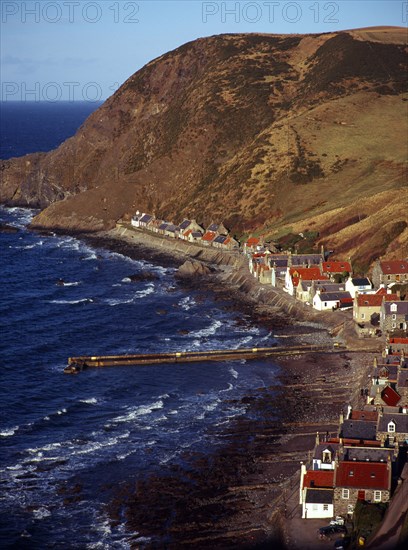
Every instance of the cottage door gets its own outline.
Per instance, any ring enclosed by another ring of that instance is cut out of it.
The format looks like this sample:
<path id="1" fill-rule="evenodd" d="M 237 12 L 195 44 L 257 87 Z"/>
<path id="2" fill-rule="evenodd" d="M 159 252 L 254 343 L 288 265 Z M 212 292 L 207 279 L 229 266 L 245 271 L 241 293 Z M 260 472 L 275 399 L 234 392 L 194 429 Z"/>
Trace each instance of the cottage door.
<path id="1" fill-rule="evenodd" d="M 365 500 L 365 491 L 363 490 L 359 490 L 358 493 L 358 500 Z"/>

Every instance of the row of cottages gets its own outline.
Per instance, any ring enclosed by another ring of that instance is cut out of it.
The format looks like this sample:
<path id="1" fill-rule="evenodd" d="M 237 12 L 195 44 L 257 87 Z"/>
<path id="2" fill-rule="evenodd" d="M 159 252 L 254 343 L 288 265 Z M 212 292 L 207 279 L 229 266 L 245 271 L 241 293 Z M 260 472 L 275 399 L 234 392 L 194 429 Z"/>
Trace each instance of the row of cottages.
<path id="1" fill-rule="evenodd" d="M 239 248 L 239 243 L 229 235 L 229 232 L 223 224 L 211 224 L 206 230 L 194 220 L 184 220 L 178 225 L 156 218 L 153 215 L 137 211 L 130 221 L 133 227 L 151 231 L 160 235 L 183 240 L 193 243 L 197 243 L 206 246 L 211 246 L 222 249 L 234 250 Z"/>
<path id="2" fill-rule="evenodd" d="M 395 284 L 401 284 L 408 283 L 408 260 L 384 260 L 378 259 L 375 263 L 372 272 L 372 280 L 375 288 L 377 289 L 382 286 L 387 286 Z"/>
<path id="3" fill-rule="evenodd" d="M 354 410 L 349 406 L 345 415 L 341 412 L 337 437 L 331 438 L 326 436 L 323 440 L 317 435 L 313 458 L 308 469 L 305 464 L 301 464 L 299 499 L 303 518 L 329 518 L 337 516 L 352 517 L 356 503 L 360 500 L 372 503 L 385 503 L 390 500 L 392 491 L 404 462 L 402 448 L 405 453 L 408 446 L 408 362 L 403 352 L 391 356 L 389 352 L 383 354 L 382 360 L 387 362 L 381 365 L 375 359 L 371 386 L 368 392 L 367 403 L 362 410 Z M 408 344 L 408 339 L 404 339 L 400 346 Z"/>

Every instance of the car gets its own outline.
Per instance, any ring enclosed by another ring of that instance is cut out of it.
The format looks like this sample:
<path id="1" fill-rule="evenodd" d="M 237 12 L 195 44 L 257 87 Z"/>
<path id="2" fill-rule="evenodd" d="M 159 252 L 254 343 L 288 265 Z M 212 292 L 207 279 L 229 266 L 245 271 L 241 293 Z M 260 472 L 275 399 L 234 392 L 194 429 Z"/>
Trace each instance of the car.
<path id="1" fill-rule="evenodd" d="M 343 550 L 348 549 L 351 543 L 351 537 L 349 536 L 345 536 L 345 537 L 337 539 L 334 544 L 334 548 L 337 550 Z"/>
<path id="2" fill-rule="evenodd" d="M 330 527 L 331 526 L 334 525 L 344 525 L 345 521 L 343 517 L 339 516 L 337 516 L 329 522 Z"/>
<path id="3" fill-rule="evenodd" d="M 318 538 L 321 540 L 330 540 L 336 535 L 342 534 L 346 534 L 347 530 L 345 526 L 339 525 L 331 525 L 323 527 L 322 527 L 318 529 Z"/>

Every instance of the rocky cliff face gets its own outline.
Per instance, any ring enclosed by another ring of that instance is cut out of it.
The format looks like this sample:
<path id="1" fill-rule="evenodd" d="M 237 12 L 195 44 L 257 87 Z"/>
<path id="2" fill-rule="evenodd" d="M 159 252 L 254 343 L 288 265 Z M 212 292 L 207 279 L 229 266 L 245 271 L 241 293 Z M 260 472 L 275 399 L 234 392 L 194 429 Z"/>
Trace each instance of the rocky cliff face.
<path id="1" fill-rule="evenodd" d="M 295 223 L 303 230 L 312 228 L 315 217 L 329 214 L 328 220 L 353 216 L 358 201 L 364 210 L 363 198 L 389 191 L 394 198 L 406 193 L 406 117 L 407 50 L 405 29 L 384 28 L 317 35 L 221 35 L 194 41 L 156 59 L 135 74 L 84 123 L 75 136 L 50 153 L 30 155 L 1 162 L 0 202 L 11 205 L 35 206 L 44 209 L 34 222 L 36 226 L 74 230 L 98 230 L 112 227 L 117 219 L 138 209 L 177 221 L 184 217 L 194 217 L 204 223 L 220 219 L 236 233 L 254 231 L 273 236 L 291 231 Z M 406 221 L 398 213 L 386 244 L 377 246 L 382 254 L 392 245 L 398 254 L 407 241 Z M 334 232 L 330 232 L 330 221 L 323 241 L 329 245 Z M 366 232 L 368 240 L 374 232 L 374 220 Z M 343 245 L 343 254 L 354 250 Z"/>

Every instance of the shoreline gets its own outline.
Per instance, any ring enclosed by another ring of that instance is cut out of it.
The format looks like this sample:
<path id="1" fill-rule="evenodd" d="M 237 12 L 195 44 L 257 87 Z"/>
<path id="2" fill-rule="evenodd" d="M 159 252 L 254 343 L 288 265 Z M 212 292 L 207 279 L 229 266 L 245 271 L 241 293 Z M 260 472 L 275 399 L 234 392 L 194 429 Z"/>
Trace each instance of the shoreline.
<path id="1" fill-rule="evenodd" d="M 94 246 L 110 249 L 133 258 L 176 268 L 188 260 L 197 260 L 212 267 L 211 276 L 184 278 L 178 282 L 186 288 L 208 290 L 231 311 L 250 317 L 250 322 L 270 329 L 276 337 L 289 345 L 299 344 L 306 335 L 316 341 L 333 342 L 333 338 L 348 345 L 344 352 L 274 358 L 273 363 L 278 366 L 277 385 L 269 388 L 256 388 L 247 396 L 248 412 L 261 411 L 262 421 L 251 421 L 244 417 L 234 421 L 225 434 L 225 447 L 215 450 L 210 457 L 186 455 L 187 471 L 171 467 L 161 475 L 153 476 L 138 483 L 137 487 L 124 487 L 107 508 L 112 519 L 125 516 L 128 524 L 142 536 L 151 537 L 160 532 L 166 540 L 166 548 L 262 548 L 272 544 L 274 548 L 299 549 L 296 532 L 291 534 L 291 521 L 297 517 L 299 461 L 306 462 L 313 448 L 317 432 L 337 433 L 339 413 L 346 404 L 361 405 L 359 389 L 366 384 L 374 353 L 379 353 L 379 341 L 360 342 L 354 333 L 352 318 L 344 312 L 323 313 L 311 311 L 280 290 L 260 285 L 250 274 L 243 256 L 229 255 L 180 243 L 169 251 L 166 240 L 147 235 L 141 232 L 134 238 L 118 234 L 118 230 L 78 236 Z"/>

